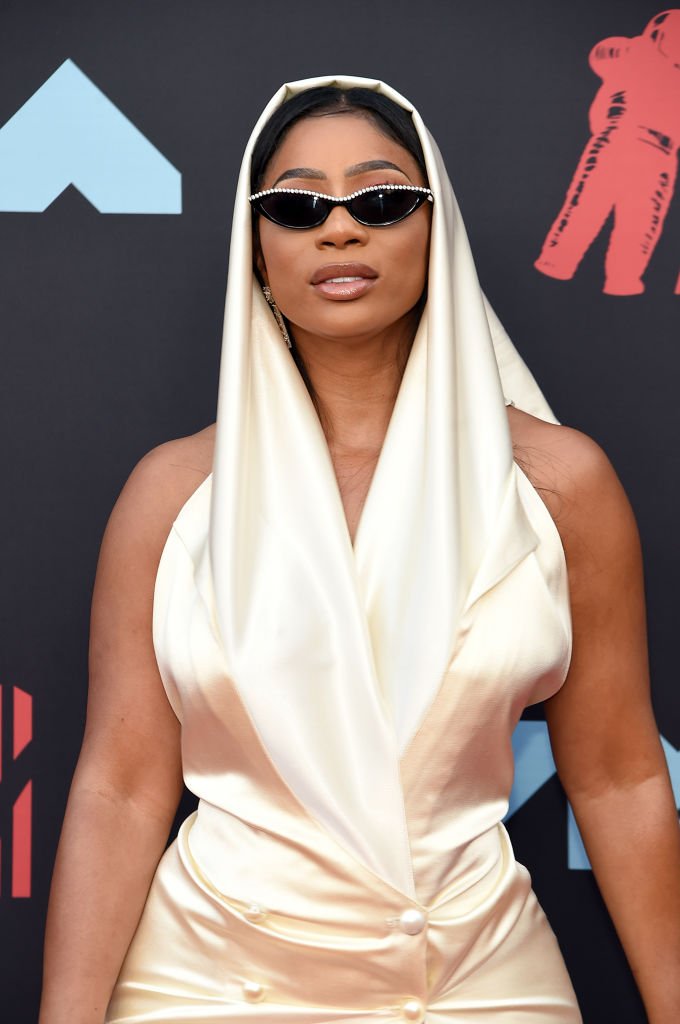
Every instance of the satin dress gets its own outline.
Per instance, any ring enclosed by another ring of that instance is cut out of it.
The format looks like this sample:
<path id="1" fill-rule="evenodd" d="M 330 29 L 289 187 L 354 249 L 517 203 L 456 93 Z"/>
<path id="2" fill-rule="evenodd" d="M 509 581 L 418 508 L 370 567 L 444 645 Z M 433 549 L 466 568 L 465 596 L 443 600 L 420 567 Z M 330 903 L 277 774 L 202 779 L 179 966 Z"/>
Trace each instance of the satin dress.
<path id="1" fill-rule="evenodd" d="M 525 518 L 518 518 L 512 501 L 501 511 L 490 556 L 479 566 L 459 622 L 449 666 L 398 761 L 411 874 L 407 885 L 392 885 L 351 852 L 286 782 L 227 669 L 217 637 L 213 594 L 203 567 L 208 534 L 212 473 L 194 492 L 178 514 L 161 555 L 154 594 L 153 635 L 158 664 L 169 701 L 182 724 L 182 755 L 186 785 L 200 800 L 161 859 L 106 1013 L 106 1024 L 187 1024 L 224 1021 L 276 1024 L 427 1021 L 431 1024 L 577 1024 L 582 1017 L 555 935 L 533 891 L 528 870 L 517 862 L 503 821 L 513 778 L 512 733 L 524 707 L 552 696 L 564 682 L 571 657 L 572 639 L 566 563 L 560 536 L 545 503 L 516 463 L 513 485 Z M 314 749 L 300 750 L 297 736 L 282 736 L 314 774 Z M 350 750 L 344 763 L 336 765 L 338 791 L 356 770 Z M 331 737 L 334 722 L 319 720 L 316 739 L 322 748 Z M 504 574 L 487 573 L 499 551 L 506 552 Z M 393 827 L 381 805 L 369 808 L 379 826 Z M 295 615 L 295 594 L 290 595 L 290 615 Z"/>

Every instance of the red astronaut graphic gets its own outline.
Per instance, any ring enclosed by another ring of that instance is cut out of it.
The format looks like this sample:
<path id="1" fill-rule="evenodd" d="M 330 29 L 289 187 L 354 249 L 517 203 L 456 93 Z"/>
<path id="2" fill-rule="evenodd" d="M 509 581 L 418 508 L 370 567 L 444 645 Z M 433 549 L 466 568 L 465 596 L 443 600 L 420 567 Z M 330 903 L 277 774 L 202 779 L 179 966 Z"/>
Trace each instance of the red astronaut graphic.
<path id="1" fill-rule="evenodd" d="M 660 12 L 637 38 L 609 37 L 593 46 L 588 63 L 603 82 L 589 109 L 591 137 L 582 154 L 561 209 L 547 235 L 535 267 L 548 276 L 564 280 L 572 278 L 585 253 L 613 211 L 614 221 L 605 260 L 605 294 L 632 295 L 644 292 L 642 277 L 659 239 L 675 185 L 680 137 L 680 9 Z M 675 291 L 680 295 L 680 277 Z"/>

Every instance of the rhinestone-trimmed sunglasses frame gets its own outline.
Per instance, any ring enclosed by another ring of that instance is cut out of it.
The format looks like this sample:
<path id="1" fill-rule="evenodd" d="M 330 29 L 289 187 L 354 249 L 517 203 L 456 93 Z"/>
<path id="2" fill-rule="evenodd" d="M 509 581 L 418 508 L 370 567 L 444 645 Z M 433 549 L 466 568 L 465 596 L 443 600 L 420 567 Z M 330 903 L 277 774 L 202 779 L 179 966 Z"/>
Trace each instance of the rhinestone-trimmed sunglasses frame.
<path id="1" fill-rule="evenodd" d="M 325 200 L 331 204 L 331 208 L 340 205 L 346 205 L 354 199 L 367 193 L 389 190 L 404 190 L 424 194 L 429 202 L 434 202 L 434 196 L 431 189 L 421 186 L 385 183 L 364 187 L 342 198 L 313 190 L 290 188 L 292 189 L 274 187 L 252 194 L 249 198 L 250 204 L 266 196 L 274 194 L 293 195 L 307 195 Z M 363 225 L 372 227 L 385 226 L 400 222 L 416 210 L 412 210 L 404 216 L 383 225 Z M 319 227 L 330 214 L 331 210 L 329 210 L 324 220 L 310 227 Z M 264 211 L 260 210 L 260 214 L 270 219 Z M 297 230 L 306 230 L 306 227 L 302 227 Z M 289 227 L 289 225 L 279 225 Z"/>

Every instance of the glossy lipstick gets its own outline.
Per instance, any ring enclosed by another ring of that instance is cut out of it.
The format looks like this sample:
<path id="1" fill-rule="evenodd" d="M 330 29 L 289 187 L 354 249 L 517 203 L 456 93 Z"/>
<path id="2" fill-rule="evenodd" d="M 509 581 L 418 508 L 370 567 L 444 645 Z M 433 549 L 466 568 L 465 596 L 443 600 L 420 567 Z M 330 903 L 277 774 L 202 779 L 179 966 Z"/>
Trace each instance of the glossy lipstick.
<path id="1" fill-rule="evenodd" d="M 318 269 L 312 277 L 310 282 L 315 289 L 326 298 L 345 300 L 357 298 L 373 287 L 378 277 L 377 272 L 370 266 L 360 263 L 345 263 L 341 264 L 329 264 Z"/>

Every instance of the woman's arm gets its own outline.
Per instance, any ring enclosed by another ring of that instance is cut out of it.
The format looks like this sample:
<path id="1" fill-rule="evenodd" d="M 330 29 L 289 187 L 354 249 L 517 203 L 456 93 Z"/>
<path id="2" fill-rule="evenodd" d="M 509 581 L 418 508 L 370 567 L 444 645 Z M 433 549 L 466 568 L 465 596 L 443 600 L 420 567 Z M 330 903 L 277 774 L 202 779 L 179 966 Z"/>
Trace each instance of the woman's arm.
<path id="1" fill-rule="evenodd" d="M 651 704 L 641 548 L 635 518 L 623 488 L 605 453 L 593 440 L 577 431 L 563 428 L 557 465 L 562 467 L 555 485 L 565 497 L 557 523 L 562 534 L 568 567 L 574 643 L 570 668 L 564 687 L 544 705 L 558 772 L 571 804 L 599 886 L 637 982 L 651 1024 L 676 1024 L 680 1019 L 680 830 L 670 779 Z"/>
<path id="2" fill-rule="evenodd" d="M 48 911 L 40 1024 L 100 1024 L 124 956 L 139 919 L 153 874 L 165 847 L 182 790 L 178 722 L 164 693 L 152 643 L 152 605 L 154 581 L 161 551 L 179 502 L 170 484 L 169 459 L 175 441 L 151 451 L 133 470 L 115 505 L 104 534 L 95 578 L 90 629 L 89 688 L 85 736 L 70 791 L 52 882 Z"/>

